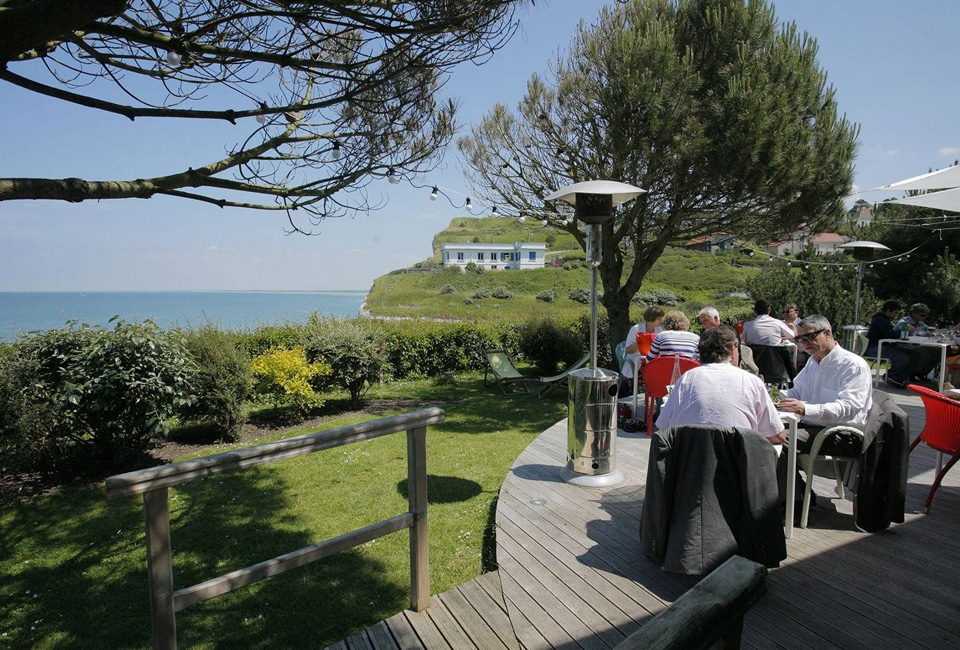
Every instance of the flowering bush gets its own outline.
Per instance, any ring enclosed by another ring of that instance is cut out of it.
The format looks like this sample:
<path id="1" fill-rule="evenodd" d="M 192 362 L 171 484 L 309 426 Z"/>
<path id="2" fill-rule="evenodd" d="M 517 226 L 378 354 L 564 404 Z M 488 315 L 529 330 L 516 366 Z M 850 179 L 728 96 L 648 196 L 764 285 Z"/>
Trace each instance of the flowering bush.
<path id="1" fill-rule="evenodd" d="M 288 399 L 304 412 L 312 408 L 321 406 L 323 402 L 311 386 L 311 380 L 329 375 L 331 371 L 330 366 L 324 363 L 308 363 L 302 346 L 289 349 L 276 348 L 254 358 L 252 362 L 252 368 L 258 379 L 257 389 L 260 393 L 272 396 L 276 404 Z"/>

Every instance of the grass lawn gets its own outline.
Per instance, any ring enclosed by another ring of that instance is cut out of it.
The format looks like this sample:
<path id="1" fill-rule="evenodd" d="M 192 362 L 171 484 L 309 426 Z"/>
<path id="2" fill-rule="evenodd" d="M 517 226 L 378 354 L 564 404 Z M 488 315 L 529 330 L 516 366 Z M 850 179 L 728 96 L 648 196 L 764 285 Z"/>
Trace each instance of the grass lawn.
<path id="1" fill-rule="evenodd" d="M 0 649 L 11 648 L 148 648 L 150 644 L 142 499 L 106 500 L 102 484 L 65 490 L 0 510 Z M 194 483 L 170 491 L 175 587 L 181 588 L 406 511 L 406 439 L 398 434 Z M 428 449 L 431 593 L 443 592 L 478 575 L 493 556 L 493 503 L 505 474 L 519 453 L 543 430 L 566 415 L 563 390 L 541 401 L 531 394 L 504 398 L 497 388 L 483 388 L 480 374 L 464 375 L 455 386 L 437 386 L 431 381 L 397 382 L 370 390 L 368 400 L 416 399 L 446 409 L 447 421 L 428 430 Z M 356 630 L 398 612 L 409 604 L 408 532 L 404 531 L 184 610 L 177 617 L 180 648 L 292 648 L 325 647 Z M 326 429 L 375 418 L 369 414 L 355 413 L 330 420 Z M 309 432 L 292 428 L 260 442 Z"/>

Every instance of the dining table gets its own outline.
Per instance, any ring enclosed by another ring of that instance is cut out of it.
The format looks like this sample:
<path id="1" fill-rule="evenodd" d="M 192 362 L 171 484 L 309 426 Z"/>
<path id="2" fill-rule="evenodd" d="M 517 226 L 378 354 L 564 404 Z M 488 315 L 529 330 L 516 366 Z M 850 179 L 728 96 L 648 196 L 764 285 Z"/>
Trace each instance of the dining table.
<path id="1" fill-rule="evenodd" d="M 948 346 L 952 344 L 952 340 L 944 341 L 934 337 L 926 336 L 911 336 L 905 339 L 897 338 L 880 339 L 877 348 L 876 360 L 874 371 L 874 386 L 878 385 L 881 376 L 880 367 L 883 344 L 904 343 L 919 346 L 935 346 L 940 348 L 941 358 L 938 380 L 938 391 L 942 393 L 943 391 L 947 368 L 946 359 Z"/>

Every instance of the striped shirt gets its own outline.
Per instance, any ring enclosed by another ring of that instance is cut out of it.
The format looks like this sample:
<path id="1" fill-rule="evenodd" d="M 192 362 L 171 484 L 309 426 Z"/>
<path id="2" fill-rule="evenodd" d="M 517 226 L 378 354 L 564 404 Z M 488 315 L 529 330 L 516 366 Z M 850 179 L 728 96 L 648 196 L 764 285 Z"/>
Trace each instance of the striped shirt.
<path id="1" fill-rule="evenodd" d="M 698 347 L 700 339 L 698 335 L 689 331 L 665 330 L 657 335 L 653 341 L 650 352 L 647 356 L 647 362 L 662 356 L 678 356 L 694 360 L 698 360 Z"/>

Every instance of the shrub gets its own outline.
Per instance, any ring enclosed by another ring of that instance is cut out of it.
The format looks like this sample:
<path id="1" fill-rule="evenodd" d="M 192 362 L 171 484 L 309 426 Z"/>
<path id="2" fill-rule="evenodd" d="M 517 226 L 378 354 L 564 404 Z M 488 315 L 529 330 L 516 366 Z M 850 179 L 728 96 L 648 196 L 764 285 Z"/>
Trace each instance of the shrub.
<path id="1" fill-rule="evenodd" d="M 475 272 L 478 267 L 473 261 L 469 261 L 464 267 L 465 272 Z"/>
<path id="2" fill-rule="evenodd" d="M 578 260 L 571 260 L 563 263 L 562 268 L 567 271 L 574 270 L 581 268 L 585 265 Z"/>
<path id="3" fill-rule="evenodd" d="M 520 335 L 520 349 L 525 358 L 533 362 L 542 375 L 552 375 L 556 373 L 559 365 L 566 365 L 575 361 L 583 354 L 584 349 L 581 345 L 576 334 L 572 331 L 559 325 L 551 320 L 544 319 L 526 322 L 521 328 Z"/>
<path id="4" fill-rule="evenodd" d="M 358 406 L 366 387 L 385 378 L 389 373 L 390 367 L 385 351 L 386 345 L 381 350 L 382 334 L 375 330 L 368 331 L 356 321 L 334 319 L 326 322 L 324 326 L 313 332 L 306 344 L 306 350 L 309 360 L 316 362 L 321 362 L 332 370 L 331 379 L 333 383 L 349 391 L 352 404 Z"/>
<path id="5" fill-rule="evenodd" d="M 253 389 L 253 373 L 250 362 L 246 356 L 237 346 L 229 335 L 210 326 L 202 329 L 185 333 L 186 347 L 197 367 L 194 389 L 195 401 L 179 411 L 182 417 L 210 424 L 221 439 L 235 441 L 246 419 L 244 404 Z"/>
<path id="6" fill-rule="evenodd" d="M 440 288 L 439 293 L 443 295 L 456 293 L 456 289 L 450 284 L 445 284 Z"/>
<path id="7" fill-rule="evenodd" d="M 494 298 L 501 299 L 512 299 L 513 296 L 512 293 L 502 286 L 498 286 L 493 290 L 492 295 Z"/>
<path id="8" fill-rule="evenodd" d="M 583 304 L 588 304 L 590 301 L 590 294 L 589 290 L 583 287 L 578 287 L 571 290 L 569 296 L 570 300 Z"/>
<path id="9" fill-rule="evenodd" d="M 397 321 L 381 323 L 385 334 L 386 352 L 393 371 L 394 378 L 401 379 L 411 377 L 440 376 L 444 373 L 483 369 L 486 365 L 483 349 L 494 348 L 518 349 L 519 325 L 495 322 L 475 323 L 436 323 L 421 321 Z"/>
<path id="10" fill-rule="evenodd" d="M 678 302 L 682 302 L 684 298 L 667 289 L 656 289 L 651 292 L 652 302 L 653 304 L 670 306 L 675 306 Z"/>
<path id="11" fill-rule="evenodd" d="M 254 358 L 252 364 L 252 369 L 258 378 L 257 391 L 263 394 L 272 396 L 276 404 L 289 400 L 303 412 L 307 412 L 312 408 L 321 406 L 323 402 L 311 386 L 311 380 L 330 374 L 330 367 L 321 363 L 308 363 L 302 346 L 291 349 L 276 348 Z"/>
<path id="12" fill-rule="evenodd" d="M 463 303 L 467 305 L 473 304 L 473 300 L 470 298 L 464 298 Z"/>
<path id="13" fill-rule="evenodd" d="M 491 297 L 491 292 L 489 288 L 485 287 L 480 287 L 482 288 L 477 289 L 473 295 L 473 299 L 482 299 Z"/>
<path id="14" fill-rule="evenodd" d="M 63 459 L 72 442 L 67 435 L 70 417 L 64 404 L 53 398 L 48 387 L 41 379 L 39 361 L 11 347 L 7 354 L 0 355 L 0 468 L 4 473 L 8 470 L 58 470 L 59 461 Z"/>
<path id="15" fill-rule="evenodd" d="M 536 300 L 543 301 L 549 303 L 554 303 L 556 300 L 556 293 L 553 289 L 549 290 L 542 291 L 536 295 Z"/>
<path id="16" fill-rule="evenodd" d="M 71 323 L 68 327 L 26 337 L 17 342 L 13 358 L 7 357 L 11 372 L 19 376 L 18 382 L 31 381 L 20 385 L 18 395 L 7 394 L 7 407 L 18 412 L 19 423 L 8 425 L 19 439 L 13 443 L 14 453 L 23 464 L 52 469 L 69 455 L 82 458 L 92 455 L 109 467 L 131 454 L 142 453 L 151 437 L 163 432 L 166 419 L 193 400 L 190 391 L 195 369 L 186 352 L 183 336 L 178 332 L 164 332 L 151 322 L 133 324 L 118 320 L 112 330 Z M 0 420 L 11 415 L 0 412 Z"/>

